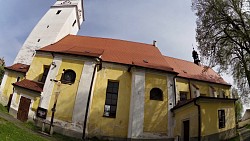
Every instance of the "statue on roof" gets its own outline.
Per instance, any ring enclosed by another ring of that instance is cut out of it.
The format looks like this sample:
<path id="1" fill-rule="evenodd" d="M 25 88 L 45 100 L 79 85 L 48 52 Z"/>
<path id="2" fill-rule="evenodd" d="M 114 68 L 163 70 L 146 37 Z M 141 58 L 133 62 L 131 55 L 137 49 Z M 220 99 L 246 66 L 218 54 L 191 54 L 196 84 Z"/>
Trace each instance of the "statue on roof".
<path id="1" fill-rule="evenodd" d="M 198 65 L 200 64 L 199 56 L 198 55 L 197 51 L 193 50 L 195 49 L 193 47 L 192 56 L 194 60 L 194 63 Z"/>

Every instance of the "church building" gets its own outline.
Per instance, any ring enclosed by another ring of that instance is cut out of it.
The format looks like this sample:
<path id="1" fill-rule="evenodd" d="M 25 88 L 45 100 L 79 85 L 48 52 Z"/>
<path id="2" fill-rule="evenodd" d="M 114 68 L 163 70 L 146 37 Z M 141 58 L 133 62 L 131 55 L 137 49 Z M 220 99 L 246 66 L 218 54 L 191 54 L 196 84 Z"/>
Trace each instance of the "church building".
<path id="1" fill-rule="evenodd" d="M 136 139 L 151 139 L 175 141 L 186 141 L 219 140 L 228 139 L 236 135 L 235 105 L 236 99 L 232 98 L 230 91 L 231 85 L 226 82 L 214 71 L 210 68 L 200 64 L 197 52 L 193 52 L 194 63 L 188 61 L 166 56 L 160 52 L 155 43 L 149 44 L 123 40 L 75 35 L 84 19 L 83 0 L 57 0 L 32 31 L 18 54 L 13 65 L 7 67 L 0 89 L 0 102 L 7 106 L 11 115 L 24 122 L 28 120 L 34 121 L 39 125 L 53 123 L 53 131 L 80 138 L 88 138 L 97 137 L 103 139 L 119 140 Z"/>

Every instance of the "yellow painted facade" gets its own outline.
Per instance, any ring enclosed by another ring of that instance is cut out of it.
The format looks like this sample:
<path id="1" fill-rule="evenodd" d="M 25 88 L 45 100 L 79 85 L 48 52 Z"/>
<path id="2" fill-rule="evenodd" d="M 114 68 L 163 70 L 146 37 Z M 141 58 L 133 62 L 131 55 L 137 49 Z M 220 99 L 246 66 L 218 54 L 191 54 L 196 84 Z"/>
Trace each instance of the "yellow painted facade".
<path id="1" fill-rule="evenodd" d="M 217 84 L 212 84 L 208 82 L 204 82 L 191 80 L 189 81 L 188 79 L 182 78 L 177 78 L 176 81 L 176 85 L 177 95 L 180 96 L 180 92 L 187 92 L 187 99 L 190 99 L 190 88 L 192 87 L 188 85 L 191 84 L 189 85 L 194 85 L 198 88 L 201 96 L 206 96 L 210 97 L 210 92 L 209 87 L 213 87 L 214 88 L 216 92 L 215 93 L 217 96 L 214 97 L 216 97 L 220 94 L 220 92 L 224 91 L 225 92 L 225 96 L 229 98 L 230 96 L 230 86 L 228 86 Z M 191 97 L 191 98 L 195 98 L 193 97 Z"/>
<path id="2" fill-rule="evenodd" d="M 131 73 L 127 71 L 127 67 L 115 66 L 108 66 L 110 67 L 105 67 L 101 70 L 97 72 L 97 74 L 95 82 L 95 86 L 93 91 L 93 95 L 92 102 L 90 109 L 88 122 L 87 129 L 89 135 L 92 136 L 106 136 L 121 137 L 126 138 L 128 133 L 129 111 L 130 106 L 131 86 Z M 119 86 L 117 106 L 116 114 L 116 118 L 105 117 L 103 116 L 104 112 L 104 108 L 106 96 L 106 91 L 108 80 L 112 80 L 119 81 Z"/>
<path id="3" fill-rule="evenodd" d="M 181 108 L 174 111 L 174 137 L 179 136 L 180 138 L 183 134 L 183 121 L 189 120 L 190 124 L 190 137 L 197 137 L 198 133 L 198 110 L 196 106 L 195 107 L 193 103 L 191 103 L 187 105 L 186 106 Z"/>
<path id="4" fill-rule="evenodd" d="M 231 101 L 201 98 L 203 99 L 197 99 L 197 104 L 200 105 L 201 119 L 201 136 L 207 136 L 220 133 L 226 131 L 227 131 L 236 127 L 235 120 L 235 116 L 234 103 L 231 99 Z M 197 137 L 198 135 L 198 106 L 195 105 L 194 102 L 192 102 L 188 104 L 175 110 L 174 111 L 175 124 L 174 125 L 174 136 L 178 136 L 182 137 L 184 132 L 183 125 L 183 121 L 188 120 L 190 121 L 190 137 Z M 225 110 L 225 127 L 220 129 L 219 126 L 218 110 Z"/>
<path id="5" fill-rule="evenodd" d="M 176 81 L 176 86 L 177 94 L 180 95 L 180 92 L 186 92 L 187 94 L 187 99 L 190 99 L 190 95 L 189 86 L 188 80 L 180 78 L 177 78 Z"/>
<path id="6" fill-rule="evenodd" d="M 168 101 L 167 82 L 167 77 L 163 75 L 148 73 L 146 73 L 145 78 L 145 95 L 144 114 L 144 132 L 158 133 L 167 134 L 168 130 L 167 131 L 168 124 L 166 119 L 168 118 Z M 150 90 L 153 88 L 158 88 L 162 90 L 163 92 L 163 101 L 154 100 L 150 100 Z"/>
<path id="7" fill-rule="evenodd" d="M 13 94 L 13 87 L 12 83 L 13 83 L 17 82 L 17 78 L 20 77 L 20 78 L 19 82 L 20 81 L 24 79 L 24 74 L 22 73 L 12 71 L 8 71 L 8 74 L 6 82 L 4 88 L 2 92 L 2 96 L 7 100 L 9 99 L 10 94 Z"/>
<path id="8" fill-rule="evenodd" d="M 79 86 L 79 82 L 82 72 L 82 70 L 84 66 L 84 61 L 77 60 L 63 59 L 62 58 L 62 63 L 60 67 L 59 71 L 56 77 L 56 80 L 60 80 L 64 69 L 66 70 L 69 69 L 75 71 L 76 75 L 75 82 L 72 84 L 71 85 L 67 84 L 61 84 L 60 89 L 60 94 L 58 98 L 56 110 L 55 114 L 55 118 L 61 120 L 69 122 L 72 121 L 73 110 L 75 102 L 76 94 L 77 96 L 77 91 Z M 48 110 L 48 116 L 51 116 L 51 110 L 53 106 L 55 99 L 55 94 L 57 90 L 57 87 L 55 83 L 53 87 L 54 87 L 53 91 L 51 95 L 51 98 Z"/>
<path id="9" fill-rule="evenodd" d="M 228 130 L 236 127 L 235 120 L 235 113 L 234 104 L 231 100 L 231 102 L 218 102 L 206 101 L 208 102 L 203 102 L 199 105 L 201 105 L 202 123 L 202 127 L 201 132 L 202 136 L 204 136 L 218 133 L 219 132 L 227 131 Z M 225 117 L 226 121 L 225 124 L 225 128 L 223 128 L 219 129 L 218 112 L 218 110 L 225 110 Z"/>
<path id="10" fill-rule="evenodd" d="M 26 78 L 30 80 L 36 81 L 40 81 L 41 77 L 42 73 L 43 75 L 44 69 L 44 65 L 48 66 L 52 63 L 53 59 L 53 57 L 52 56 L 48 56 L 37 54 L 34 58 L 31 65 L 30 64 L 29 72 L 28 70 Z"/>

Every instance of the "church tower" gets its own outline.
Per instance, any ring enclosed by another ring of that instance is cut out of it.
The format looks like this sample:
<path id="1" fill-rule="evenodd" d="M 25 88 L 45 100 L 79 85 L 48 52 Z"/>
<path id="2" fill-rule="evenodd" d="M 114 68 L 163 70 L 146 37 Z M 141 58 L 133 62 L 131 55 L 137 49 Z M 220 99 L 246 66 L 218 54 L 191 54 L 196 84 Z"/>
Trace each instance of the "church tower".
<path id="1" fill-rule="evenodd" d="M 19 63 L 23 64 L 30 65 L 35 54 L 35 50 L 40 49 L 40 48 L 54 43 L 58 41 L 64 37 L 69 34 L 76 35 L 79 30 L 81 25 L 84 20 L 83 0 L 57 0 L 57 1 L 53 6 L 52 5 L 48 11 L 38 23 L 34 28 L 24 43 L 18 54 L 15 59 L 14 64 Z"/>

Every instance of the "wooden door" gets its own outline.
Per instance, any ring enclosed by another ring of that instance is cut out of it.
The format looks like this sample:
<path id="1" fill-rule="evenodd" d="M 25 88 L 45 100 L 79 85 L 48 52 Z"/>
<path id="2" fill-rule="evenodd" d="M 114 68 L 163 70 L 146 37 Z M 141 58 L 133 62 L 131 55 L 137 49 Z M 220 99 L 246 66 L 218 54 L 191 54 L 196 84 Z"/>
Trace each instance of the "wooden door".
<path id="1" fill-rule="evenodd" d="M 183 131 L 184 135 L 183 137 L 184 141 L 189 141 L 189 131 L 190 133 L 189 128 L 190 128 L 189 125 L 190 127 L 189 120 L 185 120 L 187 121 L 183 121 L 183 125 L 184 133 Z"/>
<path id="2" fill-rule="evenodd" d="M 31 101 L 30 99 L 23 97 L 21 97 L 20 101 L 17 115 L 17 119 L 18 119 L 24 122 L 28 120 L 28 115 Z"/>

